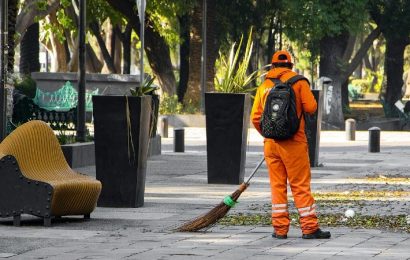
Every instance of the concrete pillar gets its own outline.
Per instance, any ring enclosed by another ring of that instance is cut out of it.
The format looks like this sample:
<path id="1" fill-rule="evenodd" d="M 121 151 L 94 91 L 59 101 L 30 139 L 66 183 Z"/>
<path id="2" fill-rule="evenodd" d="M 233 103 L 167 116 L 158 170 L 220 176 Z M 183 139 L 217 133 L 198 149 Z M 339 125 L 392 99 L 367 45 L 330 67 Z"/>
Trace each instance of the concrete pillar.
<path id="1" fill-rule="evenodd" d="M 348 119 L 345 121 L 345 125 L 346 139 L 349 141 L 355 141 L 356 123 L 357 122 L 353 119 Z"/>
<path id="2" fill-rule="evenodd" d="M 162 138 L 168 138 L 168 118 L 166 117 L 162 117 L 160 123 L 160 134 Z"/>

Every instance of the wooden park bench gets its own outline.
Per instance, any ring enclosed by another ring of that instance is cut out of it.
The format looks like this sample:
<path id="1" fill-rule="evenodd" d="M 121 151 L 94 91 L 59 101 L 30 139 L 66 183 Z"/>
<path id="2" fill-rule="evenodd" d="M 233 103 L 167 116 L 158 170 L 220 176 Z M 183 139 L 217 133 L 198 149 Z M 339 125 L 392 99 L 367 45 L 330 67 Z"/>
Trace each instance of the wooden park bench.
<path id="1" fill-rule="evenodd" d="M 91 213 L 95 208 L 101 189 L 101 182 L 90 177 L 73 171 L 66 162 L 58 141 L 53 131 L 45 122 L 34 120 L 20 126 L 4 139 L 0 146 L 0 217 L 13 217 L 14 225 L 20 226 L 21 214 L 28 214 L 44 218 L 44 226 L 51 226 L 51 218 L 69 215 L 84 215 L 84 218 L 89 218 Z"/>

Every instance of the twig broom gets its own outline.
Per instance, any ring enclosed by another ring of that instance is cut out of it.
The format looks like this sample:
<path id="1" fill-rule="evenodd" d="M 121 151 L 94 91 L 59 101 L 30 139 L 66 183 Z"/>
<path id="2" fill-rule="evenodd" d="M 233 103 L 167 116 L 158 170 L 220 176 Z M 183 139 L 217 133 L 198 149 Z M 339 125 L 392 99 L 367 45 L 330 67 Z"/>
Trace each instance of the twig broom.
<path id="1" fill-rule="evenodd" d="M 236 202 L 240 196 L 246 189 L 249 185 L 251 180 L 264 161 L 264 157 L 258 164 L 253 171 L 249 177 L 246 182 L 242 183 L 237 190 L 230 195 L 226 196 L 222 202 L 221 202 L 210 211 L 196 218 L 185 223 L 181 226 L 176 229 L 176 231 L 183 232 L 193 232 L 207 227 L 216 223 L 220 219 L 225 216 L 228 212 L 236 203 Z"/>

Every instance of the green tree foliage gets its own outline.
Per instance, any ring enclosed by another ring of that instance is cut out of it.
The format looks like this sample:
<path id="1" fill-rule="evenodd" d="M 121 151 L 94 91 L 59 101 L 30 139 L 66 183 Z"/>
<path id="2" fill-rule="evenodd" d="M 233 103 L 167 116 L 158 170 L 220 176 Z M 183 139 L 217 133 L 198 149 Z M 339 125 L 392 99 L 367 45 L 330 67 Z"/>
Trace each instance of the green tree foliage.
<path id="1" fill-rule="evenodd" d="M 372 0 L 374 1 L 369 1 L 368 6 L 372 19 L 378 24 L 386 40 L 386 52 L 384 69 L 385 79 L 385 83 L 383 87 L 384 91 L 383 95 L 386 116 L 397 116 L 396 108 L 394 107 L 394 103 L 402 97 L 403 76 L 404 66 L 404 52 L 407 45 L 410 44 L 410 1 L 404 0 Z"/>
<path id="2" fill-rule="evenodd" d="M 46 39 L 50 38 L 50 34 L 52 34 L 62 43 L 67 40 L 63 30 L 76 30 L 75 24 L 72 18 L 67 15 L 65 9 L 72 5 L 71 0 L 60 0 L 60 8 L 57 10 L 56 15 L 59 26 L 56 26 L 41 19 L 42 23 L 41 22 L 43 34 L 42 36 Z M 48 4 L 46 0 L 42 0 L 37 2 L 37 8 L 40 10 L 46 10 Z M 36 20 L 40 20 L 40 17 L 36 17 Z"/>
<path id="3" fill-rule="evenodd" d="M 320 76 L 330 77 L 333 81 L 333 93 L 330 114 L 326 114 L 325 121 L 336 127 L 342 127 L 344 120 L 342 110 L 342 106 L 348 106 L 347 89 L 347 84 L 345 84 L 348 78 L 364 57 L 373 40 L 380 34 L 380 30 L 377 28 L 371 32 L 352 58 L 352 37 L 362 30 L 364 23 L 369 19 L 366 10 L 366 5 L 368 0 L 348 0 L 344 1 L 332 0 L 312 0 L 308 1 L 296 0 L 282 1 L 283 12 L 280 18 L 284 23 L 284 30 L 289 38 L 297 43 L 300 48 L 309 50 L 311 54 L 311 63 L 315 61 L 316 57 L 320 56 Z"/>
<path id="4" fill-rule="evenodd" d="M 115 10 L 104 0 L 87 0 L 87 22 L 98 21 L 101 25 L 106 19 L 110 19 L 113 24 L 121 24 L 121 23 L 123 19 L 122 15 Z"/>
<path id="5" fill-rule="evenodd" d="M 331 37 L 339 35 L 344 31 L 353 32 L 357 32 L 361 27 L 364 22 L 368 19 L 365 10 L 367 0 L 311 0 L 307 1 L 303 0 L 289 0 L 282 3 L 283 12 L 280 16 L 284 24 L 284 30 L 289 38 L 297 42 L 301 46 L 311 51 L 314 57 L 319 54 L 319 41 L 325 37 Z"/>
<path id="6" fill-rule="evenodd" d="M 147 8 L 146 12 L 149 14 L 150 20 L 153 24 L 155 29 L 165 38 L 168 45 L 174 47 L 180 42 L 179 35 L 178 16 L 188 13 L 192 10 L 196 1 L 192 0 L 181 0 L 169 1 L 155 0 L 147 1 Z"/>
<path id="7" fill-rule="evenodd" d="M 368 2 L 368 7 L 371 15 L 377 24 L 379 24 L 383 34 L 387 38 L 400 39 L 404 36 L 405 37 L 410 37 L 410 1 L 406 0 L 372 0 Z"/>

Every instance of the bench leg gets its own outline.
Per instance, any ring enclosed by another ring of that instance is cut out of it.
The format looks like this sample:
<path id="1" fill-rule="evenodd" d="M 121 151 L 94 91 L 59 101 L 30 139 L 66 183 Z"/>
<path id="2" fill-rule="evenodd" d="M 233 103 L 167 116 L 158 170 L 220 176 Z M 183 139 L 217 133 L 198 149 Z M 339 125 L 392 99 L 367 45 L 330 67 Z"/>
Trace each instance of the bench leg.
<path id="1" fill-rule="evenodd" d="M 46 227 L 50 227 L 51 225 L 51 217 L 44 217 L 44 226 Z"/>
<path id="2" fill-rule="evenodd" d="M 14 215 L 13 218 L 13 226 L 21 226 L 21 215 Z"/>
<path id="3" fill-rule="evenodd" d="M 84 219 L 90 219 L 90 214 L 85 214 L 84 217 Z"/>

